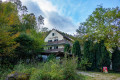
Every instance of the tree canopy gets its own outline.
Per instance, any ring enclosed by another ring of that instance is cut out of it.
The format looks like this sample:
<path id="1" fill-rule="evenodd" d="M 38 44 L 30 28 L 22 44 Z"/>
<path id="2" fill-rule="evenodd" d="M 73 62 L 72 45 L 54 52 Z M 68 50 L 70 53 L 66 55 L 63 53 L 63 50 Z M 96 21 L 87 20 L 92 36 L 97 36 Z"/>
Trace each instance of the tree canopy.
<path id="1" fill-rule="evenodd" d="M 83 40 L 90 39 L 94 40 L 92 41 L 96 41 L 98 42 L 102 40 L 104 40 L 105 45 L 107 48 L 108 49 L 116 46 L 120 46 L 120 9 L 119 7 L 113 8 L 103 8 L 102 6 L 98 6 L 92 14 L 87 18 L 85 22 L 81 23 L 80 24 L 79 28 L 77 30 L 77 34 L 78 32 L 79 36 L 83 37 Z"/>

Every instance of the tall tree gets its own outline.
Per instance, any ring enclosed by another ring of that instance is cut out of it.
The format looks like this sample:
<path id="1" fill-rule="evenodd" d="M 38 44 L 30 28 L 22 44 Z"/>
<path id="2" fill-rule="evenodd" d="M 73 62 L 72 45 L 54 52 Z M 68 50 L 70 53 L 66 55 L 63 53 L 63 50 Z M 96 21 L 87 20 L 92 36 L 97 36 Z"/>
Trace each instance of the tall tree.
<path id="1" fill-rule="evenodd" d="M 70 44 L 66 44 L 64 45 L 65 49 L 64 47 L 64 52 L 70 53 L 71 49 L 70 51 Z"/>
<path id="2" fill-rule="evenodd" d="M 14 41 L 15 38 L 19 36 L 19 32 L 18 34 L 14 34 L 14 36 L 12 32 L 9 31 L 13 28 L 6 26 L 0 26 L 0 56 L 9 56 L 13 55 L 14 51 L 14 50 L 19 44 Z"/>
<path id="3" fill-rule="evenodd" d="M 36 21 L 35 15 L 32 13 L 24 15 L 23 14 L 22 22 L 22 26 L 19 26 L 23 29 L 22 30 L 26 31 L 24 30 L 31 29 L 36 29 L 37 24 Z"/>
<path id="4" fill-rule="evenodd" d="M 104 44 L 104 43 L 103 39 L 102 41 L 99 42 L 101 43 L 96 43 L 94 47 L 95 60 L 95 62 L 96 60 L 95 65 L 97 69 L 101 69 L 102 67 L 107 66 L 109 69 L 110 65 L 110 54 L 107 50 Z"/>
<path id="5" fill-rule="evenodd" d="M 77 56 L 80 61 L 81 57 L 81 49 L 79 41 L 75 41 L 73 45 L 72 51 L 73 55 L 74 53 L 76 57 Z"/>
<path id="6" fill-rule="evenodd" d="M 20 24 L 19 15 L 18 17 L 18 12 L 15 8 L 17 7 L 12 3 L 10 2 L 4 3 L 6 2 L 3 2 L 0 7 L 0 25 L 6 25 L 10 26 L 19 25 Z"/>
<path id="7" fill-rule="evenodd" d="M 81 25 L 77 31 L 79 33 L 83 32 L 81 31 L 85 32 L 84 37 L 83 35 L 84 39 L 85 40 L 91 38 L 93 40 L 98 42 L 102 40 L 104 40 L 105 44 L 105 45 L 107 48 L 108 49 L 109 49 L 116 46 L 116 45 L 119 46 L 120 46 L 119 44 L 120 44 L 119 40 L 120 36 L 120 19 L 119 21 L 120 17 L 120 11 L 119 7 L 114 8 L 110 9 L 112 8 L 103 8 L 102 6 L 98 6 L 92 14 L 87 18 L 85 22 L 81 23 Z M 82 28 L 82 31 L 80 27 L 82 26 L 85 28 Z"/>
<path id="8" fill-rule="evenodd" d="M 44 22 L 44 18 L 41 14 L 38 18 L 38 26 L 40 30 L 43 28 Z"/>
<path id="9" fill-rule="evenodd" d="M 112 54 L 112 67 L 114 71 L 120 71 L 120 49 L 119 51 L 118 47 L 117 47 L 113 49 L 114 51 Z"/>
<path id="10" fill-rule="evenodd" d="M 92 41 L 90 40 L 86 41 L 85 40 L 84 47 L 84 58 L 88 59 L 88 62 L 92 64 L 91 67 L 88 67 L 89 70 L 93 70 L 95 67 L 95 58 L 94 49 L 94 45 Z"/>

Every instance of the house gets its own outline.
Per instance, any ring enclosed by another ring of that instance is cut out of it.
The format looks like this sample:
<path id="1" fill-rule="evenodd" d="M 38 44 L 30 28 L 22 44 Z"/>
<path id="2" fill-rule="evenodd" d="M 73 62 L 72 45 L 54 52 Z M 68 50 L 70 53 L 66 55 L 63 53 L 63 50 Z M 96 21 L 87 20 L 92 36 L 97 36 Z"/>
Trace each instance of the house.
<path id="1" fill-rule="evenodd" d="M 61 32 L 55 29 L 52 29 L 46 37 L 44 41 L 46 42 L 45 51 L 47 53 L 64 53 L 64 45 L 66 44 L 70 44 L 70 46 L 72 46 L 72 42 L 73 40 L 67 36 L 66 36 Z"/>

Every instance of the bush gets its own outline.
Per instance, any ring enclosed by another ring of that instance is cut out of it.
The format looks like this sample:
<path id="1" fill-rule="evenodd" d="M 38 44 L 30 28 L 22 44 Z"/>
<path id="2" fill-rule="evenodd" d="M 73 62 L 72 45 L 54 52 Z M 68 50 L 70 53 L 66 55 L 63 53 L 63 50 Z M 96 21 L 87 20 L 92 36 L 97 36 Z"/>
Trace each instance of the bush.
<path id="1" fill-rule="evenodd" d="M 33 80 L 82 80 L 83 78 L 83 76 L 79 75 L 76 73 L 77 64 L 76 60 L 78 59 L 69 59 L 65 58 L 62 64 L 60 64 L 60 60 L 51 60 L 45 63 L 39 63 L 33 64 L 35 63 L 28 64 L 24 64 L 26 63 L 21 62 L 15 66 L 13 70 L 8 72 L 3 75 L 1 79 L 4 80 L 8 73 L 15 72 L 19 73 L 26 74 L 30 75 L 30 78 L 28 79 Z"/>
<path id="2" fill-rule="evenodd" d="M 76 73 L 77 63 L 76 59 L 72 58 L 74 59 L 70 59 L 66 60 L 66 58 L 63 63 L 63 68 L 64 80 L 79 80 L 78 76 L 77 78 L 78 74 Z"/>
<path id="3" fill-rule="evenodd" d="M 53 54 L 50 54 L 47 59 L 47 61 L 53 60 L 57 57 Z"/>
<path id="4" fill-rule="evenodd" d="M 31 76 L 30 80 L 63 80 L 64 77 L 63 76 L 62 70 L 60 66 L 59 62 L 55 62 L 51 60 L 52 61 L 46 62 L 43 66 L 42 68 L 41 66 L 41 69 L 36 70 Z"/>
<path id="5" fill-rule="evenodd" d="M 88 59 L 86 58 L 82 58 L 78 65 L 78 69 L 83 70 L 87 70 L 88 67 L 91 67 L 92 64 L 88 62 Z"/>

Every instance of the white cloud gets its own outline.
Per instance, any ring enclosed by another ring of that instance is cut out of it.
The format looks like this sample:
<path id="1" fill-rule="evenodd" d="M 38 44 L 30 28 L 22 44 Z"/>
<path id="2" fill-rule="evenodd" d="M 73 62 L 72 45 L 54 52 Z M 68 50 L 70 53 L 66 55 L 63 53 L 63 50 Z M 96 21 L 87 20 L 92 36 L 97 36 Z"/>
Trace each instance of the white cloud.
<path id="1" fill-rule="evenodd" d="M 23 5 L 27 6 L 29 12 L 32 13 L 30 12 L 34 13 L 37 17 L 40 15 L 41 15 L 45 18 L 44 23 L 45 25 L 44 26 L 49 28 L 50 29 L 55 28 L 60 30 L 64 32 L 70 33 L 71 34 L 75 32 L 75 26 L 72 22 L 72 19 L 61 15 L 59 14 L 60 10 L 59 12 L 56 5 L 55 7 L 50 1 L 51 0 L 21 0 Z"/>

